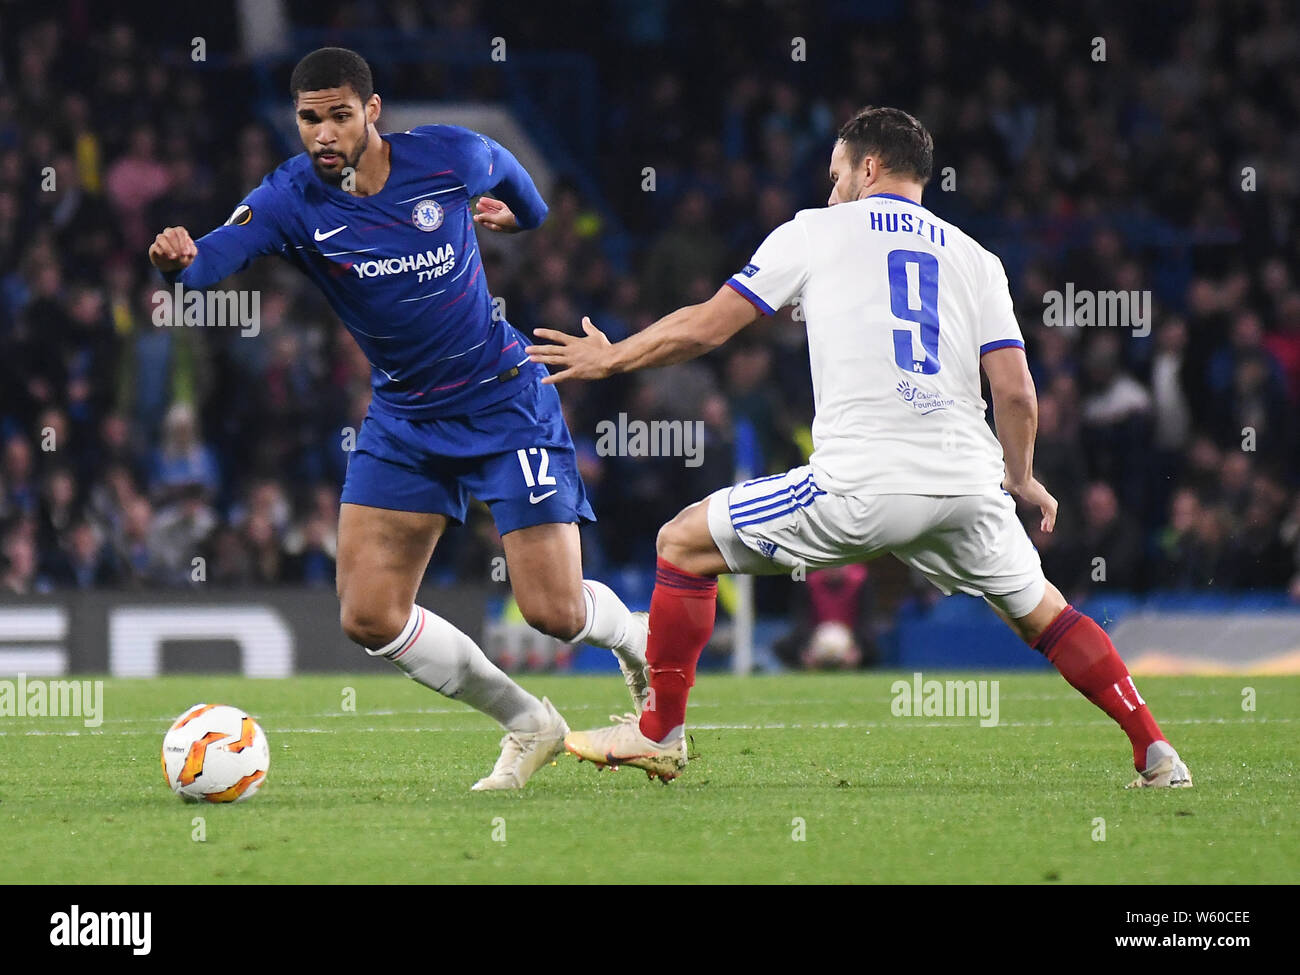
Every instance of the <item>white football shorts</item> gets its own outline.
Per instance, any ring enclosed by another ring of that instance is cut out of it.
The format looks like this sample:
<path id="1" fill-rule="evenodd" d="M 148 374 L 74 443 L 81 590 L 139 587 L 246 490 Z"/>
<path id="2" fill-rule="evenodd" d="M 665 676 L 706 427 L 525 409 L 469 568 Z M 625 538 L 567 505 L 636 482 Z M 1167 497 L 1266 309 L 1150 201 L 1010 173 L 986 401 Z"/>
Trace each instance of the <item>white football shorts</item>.
<path id="1" fill-rule="evenodd" d="M 714 492 L 706 501 L 710 533 L 732 572 L 757 575 L 788 573 L 801 565 L 809 570 L 868 561 L 889 552 L 921 573 L 946 595 L 959 591 L 981 597 L 1012 619 L 1025 617 L 1040 603 L 1045 591 L 1045 579 L 1038 554 L 1018 519 L 1013 498 L 1000 488 L 984 495 L 935 496 L 902 494 L 845 496 L 828 493 L 817 486 L 811 466 L 803 466 L 782 474 L 752 480 Z"/>

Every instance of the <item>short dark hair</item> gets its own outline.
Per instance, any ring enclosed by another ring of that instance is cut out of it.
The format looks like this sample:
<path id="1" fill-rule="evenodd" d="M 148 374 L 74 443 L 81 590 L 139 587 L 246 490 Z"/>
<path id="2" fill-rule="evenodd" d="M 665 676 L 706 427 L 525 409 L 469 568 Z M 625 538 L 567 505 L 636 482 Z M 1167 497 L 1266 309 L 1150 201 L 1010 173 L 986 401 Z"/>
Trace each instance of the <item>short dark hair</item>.
<path id="1" fill-rule="evenodd" d="M 860 110 L 839 129 L 838 139 L 844 142 L 850 165 L 855 169 L 867 154 L 876 155 L 886 169 L 898 175 L 912 177 L 924 185 L 930 180 L 933 168 L 933 137 L 919 121 L 908 113 L 896 108 L 868 106 Z"/>
<path id="2" fill-rule="evenodd" d="M 311 52 L 299 61 L 293 70 L 290 81 L 290 97 L 296 101 L 299 92 L 320 90 L 350 86 L 358 95 L 364 105 L 374 92 L 371 69 L 365 59 L 355 51 L 339 47 L 326 47 Z"/>

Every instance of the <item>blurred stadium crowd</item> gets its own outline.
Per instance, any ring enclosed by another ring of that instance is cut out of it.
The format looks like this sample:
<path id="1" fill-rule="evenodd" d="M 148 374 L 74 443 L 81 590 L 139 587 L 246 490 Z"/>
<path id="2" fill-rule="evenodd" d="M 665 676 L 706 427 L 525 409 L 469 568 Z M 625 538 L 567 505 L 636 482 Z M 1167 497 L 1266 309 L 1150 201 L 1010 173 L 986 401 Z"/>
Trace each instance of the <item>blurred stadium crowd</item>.
<path id="1" fill-rule="evenodd" d="M 600 40 L 535 5 L 497 23 L 499 5 L 395 2 L 289 4 L 295 26 L 324 29 L 345 45 L 355 29 L 401 29 L 468 50 L 500 33 L 518 47 L 584 51 L 599 71 L 597 158 L 582 160 L 601 195 L 593 201 L 568 179 L 550 195 L 551 217 L 514 252 L 488 255 L 487 277 L 515 326 L 576 328 L 585 313 L 616 340 L 680 304 L 708 298 L 773 228 L 802 208 L 824 205 L 833 132 L 861 103 L 894 104 L 914 112 L 936 135 L 936 174 L 925 203 L 1000 254 L 1007 266 L 1040 396 L 1039 474 L 1063 505 L 1056 534 L 1031 533 L 1050 576 L 1074 599 L 1100 583 L 1125 589 L 1300 588 L 1300 504 L 1296 417 L 1300 394 L 1300 33 L 1286 2 L 1172 3 L 1167 24 L 1140 5 L 1072 5 L 1068 18 L 1029 2 L 822 4 L 814 26 L 784 6 L 609 0 Z M 335 530 L 347 430 L 359 426 L 368 398 L 368 364 L 305 280 L 268 259 L 238 279 L 261 294 L 260 333 L 154 327 L 152 295 L 163 285 L 144 255 L 155 232 L 171 224 L 206 233 L 290 151 L 259 118 L 239 60 L 206 71 L 160 52 L 159 25 L 98 24 L 84 3 L 71 3 L 62 16 L 0 7 L 0 588 L 19 593 L 71 587 L 188 585 L 199 554 L 209 584 L 332 583 Z M 656 526 L 742 469 L 756 475 L 802 463 L 810 446 L 811 400 L 804 335 L 787 310 L 704 361 L 563 391 L 599 522 L 584 535 L 592 569 L 652 562 Z M 704 461 L 599 456 L 595 425 L 618 415 L 703 421 Z M 1044 326 L 1044 294 L 1073 287 L 1152 291 L 1151 330 Z M 467 529 L 449 534 L 434 572 L 484 580 L 499 541 L 481 510 Z M 360 45 L 386 98 L 437 97 L 452 69 L 386 70 L 382 52 Z M 457 97 L 494 97 L 497 81 L 489 66 L 457 78 Z M 806 40 L 807 61 L 792 58 L 792 38 Z"/>

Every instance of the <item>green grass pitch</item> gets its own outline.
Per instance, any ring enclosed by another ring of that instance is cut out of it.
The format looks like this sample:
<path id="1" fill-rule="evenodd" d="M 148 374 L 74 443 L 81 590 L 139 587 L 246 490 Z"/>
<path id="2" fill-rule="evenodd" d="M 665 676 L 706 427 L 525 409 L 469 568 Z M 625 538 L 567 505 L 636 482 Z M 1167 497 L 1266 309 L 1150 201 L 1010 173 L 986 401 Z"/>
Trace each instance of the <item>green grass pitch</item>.
<path id="1" fill-rule="evenodd" d="M 1054 674 L 964 674 L 1000 681 L 1000 726 L 985 728 L 974 718 L 902 718 L 890 713 L 892 674 L 736 677 L 702 674 L 692 698 L 693 762 L 679 779 L 664 787 L 634 768 L 604 773 L 565 754 L 518 793 L 469 793 L 469 787 L 495 760 L 500 732 L 488 719 L 397 676 L 315 676 L 268 682 L 214 675 L 106 681 L 103 725 L 87 730 L 81 719 L 0 717 L 0 883 L 721 882 L 1295 883 L 1300 875 L 1300 677 L 1144 678 L 1137 683 L 1194 775 L 1192 790 L 1123 790 L 1133 773 L 1123 733 Z M 167 790 L 159 766 L 160 739 L 174 716 L 198 701 L 236 704 L 258 717 L 269 735 L 273 761 L 264 790 L 250 801 L 230 806 L 186 805 Z M 529 690 L 550 696 L 574 728 L 598 726 L 628 703 L 619 678 L 523 677 Z M 1245 687 L 1255 688 L 1255 710 L 1242 710 Z M 355 691 L 355 711 L 343 710 L 348 687 Z"/>

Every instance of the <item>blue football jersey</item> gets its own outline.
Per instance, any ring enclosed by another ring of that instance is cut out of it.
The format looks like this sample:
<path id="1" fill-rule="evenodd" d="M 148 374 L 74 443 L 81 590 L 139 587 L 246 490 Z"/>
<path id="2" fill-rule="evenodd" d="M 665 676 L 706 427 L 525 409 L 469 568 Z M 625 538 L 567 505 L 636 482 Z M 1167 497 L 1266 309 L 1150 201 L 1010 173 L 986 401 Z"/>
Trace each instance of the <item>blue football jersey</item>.
<path id="1" fill-rule="evenodd" d="M 390 145 L 391 172 L 380 193 L 359 198 L 318 178 L 306 151 L 283 163 L 243 200 L 225 224 L 197 240 L 198 256 L 186 270 L 163 276 L 195 290 L 210 287 L 262 255 L 278 254 L 313 280 L 364 351 L 372 367 L 372 409 L 410 419 L 467 415 L 506 399 L 546 371 L 523 354 L 528 341 L 504 319 L 494 321 L 469 201 L 490 190 L 511 207 L 521 227 L 534 228 L 545 219 L 547 208 L 528 174 L 504 147 L 480 134 L 458 126 L 429 125 L 383 136 Z"/>

